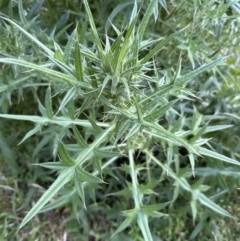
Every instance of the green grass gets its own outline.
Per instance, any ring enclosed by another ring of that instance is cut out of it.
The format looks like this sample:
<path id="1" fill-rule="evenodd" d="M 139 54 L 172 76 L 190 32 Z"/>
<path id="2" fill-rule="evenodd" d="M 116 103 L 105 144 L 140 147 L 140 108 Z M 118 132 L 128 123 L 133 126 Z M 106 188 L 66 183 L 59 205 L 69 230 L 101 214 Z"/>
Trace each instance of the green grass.
<path id="1" fill-rule="evenodd" d="M 0 84 L 0 162 L 2 167 L 1 180 L 1 218 L 2 240 L 142 240 L 149 241 L 170 240 L 174 241 L 197 240 L 237 240 L 240 213 L 238 208 L 239 168 L 239 67 L 238 50 L 240 5 L 236 2 L 210 1 L 148 1 L 86 1 L 74 1 L 38 1 L 1 1 Z"/>

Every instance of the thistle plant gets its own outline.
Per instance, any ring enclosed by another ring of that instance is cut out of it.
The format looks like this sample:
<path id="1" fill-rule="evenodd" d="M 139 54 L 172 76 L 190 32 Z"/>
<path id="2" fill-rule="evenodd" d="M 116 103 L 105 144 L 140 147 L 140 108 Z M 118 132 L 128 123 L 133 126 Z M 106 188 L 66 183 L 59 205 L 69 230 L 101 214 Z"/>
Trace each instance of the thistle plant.
<path id="1" fill-rule="evenodd" d="M 43 134 L 43 138 L 38 142 L 32 155 L 36 157 L 45 145 L 50 145 L 52 153 L 51 161 L 34 163 L 40 166 L 57 172 L 57 177 L 20 223 L 19 230 L 25 225 L 39 212 L 45 212 L 72 202 L 72 209 L 76 219 L 80 219 L 78 210 L 93 210 L 91 203 L 98 203 L 106 211 L 108 204 L 104 204 L 104 200 L 122 212 L 123 216 L 111 217 L 121 221 L 121 224 L 109 233 L 113 239 L 126 229 L 136 224 L 143 239 L 147 241 L 156 240 L 155 230 L 156 226 L 152 220 L 156 218 L 162 223 L 173 220 L 174 210 L 178 210 L 179 204 L 189 208 L 193 223 L 198 222 L 190 238 L 196 237 L 203 227 L 203 223 L 211 214 L 232 217 L 230 213 L 215 202 L 224 192 L 209 197 L 211 186 L 204 183 L 211 165 L 239 166 L 239 162 L 217 151 L 213 142 L 208 138 L 209 134 L 231 128 L 233 124 L 223 124 L 220 116 L 204 116 L 194 107 L 193 100 L 200 100 L 193 88 L 188 87 L 193 79 L 215 69 L 226 61 L 226 56 L 210 59 L 205 58 L 202 64 L 195 64 L 194 55 L 188 54 L 193 70 L 185 69 L 183 64 L 184 46 L 179 54 L 176 68 L 162 69 L 158 59 L 162 51 L 168 49 L 170 42 L 182 40 L 191 26 L 187 26 L 159 39 L 145 39 L 145 33 L 152 16 L 158 17 L 158 1 L 151 0 L 141 20 L 139 18 L 140 8 L 135 0 L 127 26 L 120 30 L 113 22 L 109 22 L 109 27 L 116 37 L 110 37 L 107 32 L 104 37 L 99 35 L 87 0 L 83 0 L 85 10 L 92 33 L 94 45 L 90 47 L 80 43 L 81 29 L 79 24 L 68 37 L 65 46 L 59 44 L 53 39 L 49 38 L 49 47 L 30 32 L 31 26 L 24 17 L 21 0 L 19 4 L 21 22 L 25 24 L 25 28 L 5 16 L 1 17 L 6 27 L 18 32 L 25 41 L 29 41 L 43 61 L 29 61 L 26 56 L 13 57 L 5 52 L 1 55 L 0 62 L 6 71 L 2 74 L 4 84 L 2 88 L 17 88 L 17 82 L 10 83 L 7 68 L 22 77 L 18 80 L 23 92 L 25 88 L 31 88 L 36 98 L 39 114 L 33 115 L 0 113 L 1 118 L 34 122 L 34 127 L 26 133 L 22 140 L 21 144 L 37 135 Z M 36 91 L 40 88 L 44 88 L 44 97 L 38 96 Z M 199 164 L 206 161 L 207 167 L 200 169 Z M 189 112 L 185 100 L 193 107 Z M 160 1 L 163 7 L 167 8 L 165 1 Z M 38 79 L 38 82 L 32 82 L 31 78 Z M 57 194 L 58 198 L 52 201 Z"/>

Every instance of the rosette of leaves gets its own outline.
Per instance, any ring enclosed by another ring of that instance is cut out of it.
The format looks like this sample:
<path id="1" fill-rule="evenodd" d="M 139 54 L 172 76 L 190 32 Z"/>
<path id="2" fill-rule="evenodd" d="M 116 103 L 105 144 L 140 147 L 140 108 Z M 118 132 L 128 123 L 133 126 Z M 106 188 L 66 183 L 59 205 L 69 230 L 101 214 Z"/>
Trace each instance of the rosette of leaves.
<path id="1" fill-rule="evenodd" d="M 39 165 L 59 172 L 57 178 L 27 214 L 20 225 L 19 230 L 38 213 L 61 206 L 72 201 L 76 216 L 79 206 L 87 209 L 90 201 L 86 195 L 96 201 L 96 193 L 102 185 L 109 186 L 107 176 L 115 177 L 116 182 L 124 179 L 124 174 L 130 178 L 122 182 L 120 190 L 110 189 L 112 195 L 125 197 L 129 202 L 122 211 L 125 219 L 112 235 L 116 235 L 134 223 L 138 225 L 144 239 L 149 241 L 154 240 L 150 225 L 152 218 L 165 219 L 168 215 L 167 210 L 172 208 L 177 202 L 187 196 L 194 222 L 198 217 L 201 223 L 206 217 L 199 211 L 203 206 L 219 214 L 231 217 L 229 213 L 218 205 L 204 193 L 208 191 L 210 187 L 205 185 L 203 178 L 192 178 L 200 172 L 195 173 L 196 161 L 204 159 L 235 165 L 240 165 L 237 161 L 214 151 L 205 135 L 212 132 L 228 128 L 232 125 L 210 125 L 210 120 L 206 119 L 195 110 L 186 119 L 179 103 L 183 99 L 196 98 L 194 92 L 187 88 L 188 83 L 197 76 L 223 62 L 225 58 L 219 58 L 204 64 L 190 72 L 182 75 L 181 55 L 178 61 L 177 68 L 171 72 L 167 71 L 163 77 L 159 78 L 159 70 L 156 66 L 157 60 L 153 58 L 176 37 L 182 34 L 186 28 L 177 31 L 166 37 L 155 40 L 144 40 L 144 34 L 151 16 L 156 13 L 157 0 L 151 0 L 141 21 L 137 21 L 138 17 L 137 1 L 135 2 L 128 25 L 122 32 L 114 24 L 110 24 L 117 36 L 114 40 L 106 34 L 104 42 L 99 36 L 88 2 L 83 0 L 94 40 L 94 46 L 90 47 L 79 44 L 79 30 L 78 26 L 68 38 L 66 46 L 62 47 L 53 41 L 54 51 L 12 20 L 2 17 L 5 22 L 17 29 L 42 50 L 48 60 L 42 64 L 32 63 L 23 58 L 1 57 L 0 62 L 5 65 L 11 65 L 38 72 L 42 77 L 42 81 L 48 85 L 45 91 L 45 97 L 44 104 L 38 99 L 38 106 L 41 116 L 5 114 L 0 114 L 1 118 L 13 119 L 30 121 L 35 123 L 35 127 L 26 134 L 22 142 L 44 129 L 51 133 L 50 137 L 43 141 L 52 145 L 56 162 L 46 162 Z M 58 192 L 62 192 L 62 196 L 54 202 L 46 205 Z M 198 225 L 193 232 L 192 237 L 196 236 L 200 229 Z M 38 152 L 43 144 L 40 142 L 34 151 Z M 181 164 L 186 161 L 190 164 L 190 170 L 187 163 L 183 169 Z M 56 95 L 59 101 L 53 104 Z M 79 196 L 81 202 L 76 201 Z M 164 209 L 165 213 L 159 212 Z"/>

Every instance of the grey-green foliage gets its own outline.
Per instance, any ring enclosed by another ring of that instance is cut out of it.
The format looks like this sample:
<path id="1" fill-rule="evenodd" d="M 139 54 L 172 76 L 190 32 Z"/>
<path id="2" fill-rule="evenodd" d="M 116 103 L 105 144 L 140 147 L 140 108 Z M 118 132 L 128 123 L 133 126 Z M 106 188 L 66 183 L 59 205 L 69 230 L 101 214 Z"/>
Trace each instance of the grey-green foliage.
<path id="1" fill-rule="evenodd" d="M 173 222 L 173 215 L 181 216 L 184 209 L 178 208 L 178 201 L 192 216 L 193 223 L 198 222 L 190 235 L 191 239 L 197 236 L 203 228 L 204 211 L 208 216 L 220 214 L 231 218 L 230 213 L 215 202 L 224 193 L 219 192 L 219 197 L 211 197 L 217 189 L 217 183 L 206 183 L 207 175 L 221 175 L 231 164 L 238 168 L 239 163 L 235 158 L 240 156 L 228 150 L 224 140 L 222 145 L 208 133 L 227 131 L 234 126 L 226 120 L 230 113 L 201 114 L 200 109 L 208 103 L 206 86 L 200 94 L 207 101 L 198 105 L 199 97 L 195 85 L 207 84 L 204 79 L 218 78 L 216 72 L 222 73 L 218 66 L 226 62 L 226 56 L 215 56 L 219 49 L 212 48 L 210 53 L 207 45 L 200 51 L 204 42 L 197 42 L 197 34 L 193 28 L 202 24 L 204 33 L 207 25 L 212 23 L 204 18 L 204 12 L 198 9 L 203 6 L 198 0 L 193 7 L 195 18 L 189 23 L 190 16 L 186 15 L 179 28 L 169 32 L 163 29 L 163 37 L 151 39 L 147 38 L 154 34 L 152 21 L 160 18 L 160 13 L 168 10 L 169 24 L 180 20 L 171 18 L 175 11 L 185 11 L 185 0 L 167 7 L 166 1 L 152 0 L 148 5 L 142 5 L 144 12 L 140 11 L 138 1 L 134 2 L 127 26 L 121 29 L 113 23 L 117 15 L 112 15 L 109 29 L 114 37 L 105 34 L 104 38 L 100 36 L 88 0 L 83 0 L 85 12 L 92 31 L 91 40 L 95 45 L 90 47 L 81 40 L 83 28 L 79 23 L 71 34 L 67 34 L 67 43 L 58 43 L 54 29 L 48 36 L 42 32 L 41 41 L 35 36 L 36 32 L 32 33 L 31 26 L 38 29 L 36 23 L 28 19 L 40 10 L 42 2 L 34 5 L 25 17 L 22 1 L 17 2 L 21 25 L 5 16 L 1 18 L 5 27 L 1 28 L 5 34 L 9 32 L 14 36 L 20 35 L 19 42 L 30 41 L 29 46 L 36 53 L 31 56 L 18 49 L 19 54 L 11 53 L 12 46 L 0 45 L 3 51 L 0 62 L 3 67 L 0 89 L 4 94 L 1 100 L 10 102 L 14 91 L 21 97 L 28 88 L 32 89 L 38 108 L 38 113 L 28 114 L 27 110 L 21 115 L 7 113 L 7 107 L 2 109 L 1 118 L 34 122 L 35 126 L 27 132 L 21 142 L 21 146 L 28 139 L 42 132 L 44 137 L 36 145 L 33 156 L 38 155 L 43 146 L 50 145 L 54 161 L 38 164 L 44 167 L 58 172 L 58 176 L 47 190 L 27 214 L 20 225 L 19 229 L 28 223 L 37 213 L 59 207 L 71 202 L 76 216 L 79 209 L 84 208 L 91 211 L 91 203 L 102 198 L 99 192 L 100 188 L 108 186 L 106 193 L 126 199 L 118 206 L 125 217 L 122 222 L 108 237 L 116 237 L 128 227 L 137 224 L 144 240 L 156 240 L 156 224 L 152 224 L 152 218 L 158 218 L 163 222 Z M 237 3 L 229 3 L 216 6 L 212 3 L 208 4 L 212 7 L 210 11 L 216 21 L 224 15 L 230 6 L 236 13 Z M 61 197 L 52 203 L 47 204 L 57 193 L 62 191 Z M 108 208 L 102 199 L 99 204 L 106 213 Z M 60 23 L 65 25 L 68 17 L 64 15 Z M 170 50 L 176 44 L 178 48 L 174 53 Z M 200 167 L 203 161 L 207 162 L 207 167 Z M 220 38 L 220 32 L 217 28 L 216 37 Z M 227 187 L 221 186 L 221 190 L 228 191 Z M 41 89 L 42 97 L 35 89 Z M 205 40 L 210 39 L 211 30 Z M 235 115 L 230 116 L 234 119 L 240 119 Z M 128 4 L 120 6 L 123 10 Z M 159 25 L 163 27 L 164 23 L 160 21 Z M 4 153 L 8 158 L 12 155 Z M 157 232 L 157 236 L 165 235 Z M 26 70 L 31 74 L 24 74 Z M 90 34 L 86 29 L 85 34 Z M 116 221 L 117 217 L 111 217 Z"/>

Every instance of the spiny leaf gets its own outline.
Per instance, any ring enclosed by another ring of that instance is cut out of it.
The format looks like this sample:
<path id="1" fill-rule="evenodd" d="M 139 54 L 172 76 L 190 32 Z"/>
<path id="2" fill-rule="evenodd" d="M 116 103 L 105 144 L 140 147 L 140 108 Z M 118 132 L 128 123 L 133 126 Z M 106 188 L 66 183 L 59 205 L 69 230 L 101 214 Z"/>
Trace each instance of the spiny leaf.
<path id="1" fill-rule="evenodd" d="M 128 51 L 131 44 L 132 44 L 131 42 L 132 40 L 131 39 L 134 29 L 135 26 L 137 21 L 137 18 L 135 18 L 132 22 L 127 31 L 125 36 L 124 41 L 120 50 L 119 54 L 115 71 L 115 75 L 118 76 L 121 72 L 121 66 L 123 65 L 125 56 Z"/>
<path id="2" fill-rule="evenodd" d="M 83 169 L 78 166 L 76 168 L 75 174 L 80 181 L 84 182 L 84 181 L 96 183 L 103 183 L 103 180 L 87 172 Z"/>
<path id="3" fill-rule="evenodd" d="M 74 98 L 77 92 L 77 88 L 75 87 L 73 87 L 69 89 L 68 90 L 66 94 L 61 102 L 60 106 L 59 106 L 58 110 L 55 115 L 56 115 L 70 102 L 68 101 L 74 100 Z"/>
<path id="4" fill-rule="evenodd" d="M 47 162 L 45 163 L 35 164 L 33 165 L 38 165 L 43 167 L 46 168 L 54 170 L 64 170 L 70 166 L 62 163 L 64 162 Z"/>
<path id="5" fill-rule="evenodd" d="M 52 100 L 51 91 L 51 87 L 49 86 L 46 91 L 45 98 L 45 105 L 46 113 L 48 117 L 48 118 L 52 119 L 54 117 L 54 113 L 52 107 Z"/>
<path id="6" fill-rule="evenodd" d="M 58 50 L 56 50 L 54 54 L 54 58 L 60 62 L 63 62 L 63 57 L 62 52 L 59 48 Z"/>
<path id="7" fill-rule="evenodd" d="M 140 24 L 138 30 L 139 42 L 141 42 L 147 25 L 151 16 L 153 12 L 153 10 L 156 4 L 156 0 L 152 0 L 148 6 L 148 7 Z"/>
<path id="8" fill-rule="evenodd" d="M 72 125 L 73 132 L 75 136 L 77 141 L 81 148 L 82 147 L 87 148 L 88 146 L 87 142 L 85 141 L 79 131 L 75 125 Z"/>
<path id="9" fill-rule="evenodd" d="M 221 63 L 229 57 L 222 57 L 220 58 L 203 65 L 189 73 L 185 75 L 178 78 L 177 78 L 176 82 L 175 82 L 177 86 L 184 86 L 192 79 L 196 76 L 207 70 L 212 68 L 217 65 Z"/>
<path id="10" fill-rule="evenodd" d="M 202 147 L 199 147 L 199 154 L 205 156 L 211 157 L 218 160 L 240 166 L 240 162 L 237 161 L 231 158 L 225 156 L 218 153 Z"/>
<path id="11" fill-rule="evenodd" d="M 19 0 L 18 2 L 18 6 L 19 14 L 22 24 L 27 25 L 27 21 L 25 17 L 23 6 L 22 4 L 22 0 Z"/>
<path id="12" fill-rule="evenodd" d="M 54 56 L 54 52 L 52 51 L 43 44 L 33 36 L 30 34 L 17 24 L 11 20 L 7 18 L 0 16 L 0 18 L 4 19 L 4 20 L 9 22 L 17 28 L 29 38 L 45 51 L 48 55 L 52 57 Z"/>
<path id="13" fill-rule="evenodd" d="M 93 129 L 99 133 L 103 132 L 102 128 L 99 127 L 96 123 L 91 117 L 87 117 L 89 121 L 90 122 Z"/>
<path id="14" fill-rule="evenodd" d="M 37 202 L 28 213 L 22 221 L 19 227 L 18 231 L 30 221 L 41 209 L 62 187 L 72 179 L 74 173 L 74 169 L 72 168 L 67 168 L 69 169 L 65 169 L 58 177 L 48 189 Z"/>
<path id="15" fill-rule="evenodd" d="M 75 172 L 75 176 L 74 181 L 75 187 L 79 196 L 81 199 L 83 203 L 85 210 L 86 208 L 85 197 L 83 183 L 81 180 L 79 180 L 78 174 L 77 176 Z"/>
<path id="16" fill-rule="evenodd" d="M 122 137 L 123 139 L 123 136 L 130 127 L 131 125 L 130 119 L 129 121 L 128 119 L 124 121 L 120 121 L 117 127 L 117 133 L 114 144 L 116 144 Z"/>
<path id="17" fill-rule="evenodd" d="M 137 99 L 135 99 L 134 102 L 137 112 L 138 120 L 141 124 L 141 122 L 143 118 L 141 106 L 139 104 Z"/>
<path id="18" fill-rule="evenodd" d="M 137 215 L 137 222 L 139 227 L 140 227 L 142 234 L 144 238 L 144 240 L 153 241 L 152 235 L 150 230 L 149 225 L 148 216 L 146 214 L 141 211 L 139 211 Z"/>
<path id="19" fill-rule="evenodd" d="M 26 16 L 26 19 L 30 21 L 32 18 L 33 20 L 34 15 L 36 16 L 40 11 L 42 6 L 44 2 L 44 0 L 42 0 L 37 2 L 31 7 L 31 8 L 28 12 Z"/>
<path id="20" fill-rule="evenodd" d="M 94 152 L 97 157 L 104 158 L 108 158 L 120 156 L 122 155 L 118 152 L 114 152 L 110 150 L 110 151 L 103 150 L 101 149 L 96 148 L 95 147 Z"/>
<path id="21" fill-rule="evenodd" d="M 72 48 L 74 44 L 74 38 L 76 34 L 76 28 L 69 37 L 67 44 L 64 50 L 64 54 L 63 59 L 64 63 L 69 64 L 70 60 L 70 57 L 72 52 Z"/>
<path id="22" fill-rule="evenodd" d="M 176 36 L 182 31 L 184 30 L 185 29 L 178 31 L 174 33 L 167 37 L 166 37 L 155 46 L 142 60 L 141 58 L 140 64 L 142 64 L 142 65 L 146 63 L 155 55 L 167 44 Z"/>
<path id="23" fill-rule="evenodd" d="M 167 11 L 167 5 L 165 0 L 158 0 L 160 5 Z"/>
<path id="24" fill-rule="evenodd" d="M 172 101 L 167 104 L 166 105 L 151 113 L 144 117 L 145 120 L 150 121 L 154 121 L 159 118 L 169 109 L 178 101 L 176 100 L 174 101 Z"/>
<path id="25" fill-rule="evenodd" d="M 170 204 L 170 202 L 164 202 L 166 203 L 161 203 L 149 205 L 145 205 L 141 207 L 141 210 L 145 212 L 145 211 L 149 212 L 153 211 L 157 211 L 161 210 L 166 207 L 166 206 Z"/>
<path id="26" fill-rule="evenodd" d="M 31 130 L 27 133 L 18 145 L 19 145 L 29 138 L 30 137 L 35 134 L 41 130 L 41 125 L 38 125 L 36 126 Z"/>
<path id="27" fill-rule="evenodd" d="M 83 71 L 82 60 L 80 47 L 78 43 L 78 41 L 76 38 L 75 49 L 75 63 L 74 61 L 75 65 L 76 75 L 77 79 L 81 82 L 84 82 L 84 76 Z"/>
<path id="28" fill-rule="evenodd" d="M 125 136 L 124 140 L 127 140 L 132 136 L 140 131 L 141 125 L 140 123 L 135 123 L 129 131 L 127 135 Z"/>
<path id="29" fill-rule="evenodd" d="M 68 165 L 70 166 L 74 166 L 76 164 L 74 160 L 70 157 L 64 146 L 60 143 L 58 145 L 58 151 L 61 159 L 63 163 Z"/>
<path id="30" fill-rule="evenodd" d="M 198 140 L 199 140 L 200 137 L 206 132 L 207 124 L 204 125 L 204 126 L 200 128 L 196 134 L 189 140 L 189 143 L 193 144 L 194 143 Z"/>
<path id="31" fill-rule="evenodd" d="M 70 194 L 62 196 L 59 198 L 48 204 L 41 209 L 38 213 L 44 213 L 54 209 L 62 207 L 62 206 L 67 204 L 71 199 L 72 201 L 72 196 L 74 195 L 74 191 L 70 193 Z"/>
<path id="32" fill-rule="evenodd" d="M 207 206 L 207 207 L 215 212 L 219 213 L 220 214 L 228 217 L 232 217 L 232 215 L 228 212 L 215 203 L 210 199 L 205 196 L 205 195 L 201 193 L 197 190 L 194 190 L 193 192 L 195 197 L 199 200 L 201 204 Z"/>
<path id="33" fill-rule="evenodd" d="M 91 11 L 87 0 L 83 0 L 83 1 L 86 11 L 89 21 L 92 31 L 94 36 L 95 42 L 97 46 L 99 53 L 100 54 L 102 55 L 103 54 L 103 50 L 100 38 L 99 37 L 97 31 Z"/>
<path id="34" fill-rule="evenodd" d="M 75 114 L 75 110 L 74 99 L 70 99 L 67 105 L 68 115 L 71 119 L 71 120 L 75 120 L 76 119 Z"/>
<path id="35" fill-rule="evenodd" d="M 154 123 L 143 121 L 143 125 L 147 127 L 153 128 L 154 129 L 158 132 L 154 133 L 153 131 L 152 135 L 153 135 L 157 137 L 157 135 L 160 139 L 164 139 L 168 142 L 174 141 L 172 142 L 179 145 L 182 145 L 187 148 L 190 152 L 197 154 L 195 149 L 194 149 L 192 145 L 191 145 L 186 141 L 180 137 L 172 133 L 167 130 L 166 130 L 162 127 L 161 126 Z M 148 131 L 145 131 L 143 132 L 147 132 Z M 149 133 L 150 135 L 150 132 L 147 133 Z"/>
<path id="36" fill-rule="evenodd" d="M 129 226 L 135 221 L 137 212 L 134 212 L 132 216 L 128 216 L 121 224 L 117 229 L 112 236 L 112 237 L 118 233 L 122 231 Z"/>
<path id="37" fill-rule="evenodd" d="M 134 7 L 131 13 L 131 15 L 129 23 L 131 26 L 132 21 L 133 22 L 137 15 L 137 1 L 135 0 L 134 5 Z"/>
<path id="38" fill-rule="evenodd" d="M 56 80 L 63 83 L 68 83 L 71 85 L 77 85 L 73 77 L 73 76 L 68 75 L 51 69 L 47 68 L 43 66 L 38 65 L 22 60 L 6 58 L 0 58 L 0 62 L 4 63 L 20 65 L 21 66 L 26 67 L 30 69 L 34 69 L 43 73 L 57 78 L 53 80 Z M 80 86 L 88 89 L 91 87 L 86 83 L 81 83 L 83 82 L 79 83 L 78 84 Z"/>
<path id="39" fill-rule="evenodd" d="M 37 116 L 25 115 L 20 115 L 4 114 L 0 114 L 0 117 L 9 119 L 22 120 L 31 121 L 40 124 L 45 124 L 50 123 L 66 127 L 72 124 L 87 127 L 92 127 L 92 123 L 91 123 L 87 120 L 75 119 L 77 120 L 71 120 L 70 118 L 62 116 L 60 117 L 55 117 L 54 119 L 50 119 L 46 117 Z M 97 125 L 100 129 L 100 127 L 109 127 L 109 125 L 108 123 L 104 123 L 98 122 L 93 124 Z"/>
<path id="40" fill-rule="evenodd" d="M 90 154 L 91 155 L 95 148 L 97 148 L 100 143 L 104 141 L 108 137 L 109 133 L 110 132 L 114 129 L 116 124 L 114 123 L 107 129 L 102 132 L 90 146 L 90 147 L 86 149 L 87 150 L 81 152 L 78 156 L 76 160 L 77 165 L 82 165 L 85 161 L 85 160 L 89 158 Z"/>

